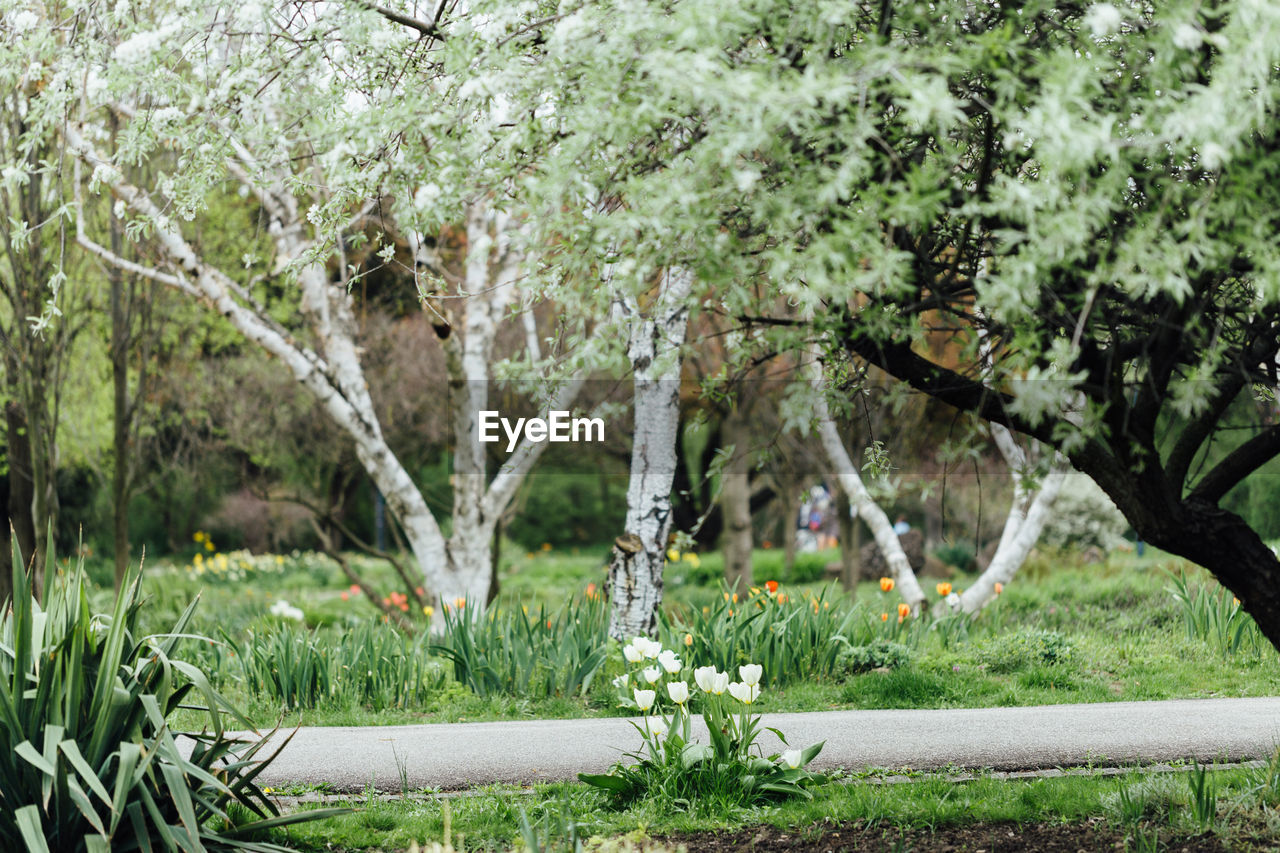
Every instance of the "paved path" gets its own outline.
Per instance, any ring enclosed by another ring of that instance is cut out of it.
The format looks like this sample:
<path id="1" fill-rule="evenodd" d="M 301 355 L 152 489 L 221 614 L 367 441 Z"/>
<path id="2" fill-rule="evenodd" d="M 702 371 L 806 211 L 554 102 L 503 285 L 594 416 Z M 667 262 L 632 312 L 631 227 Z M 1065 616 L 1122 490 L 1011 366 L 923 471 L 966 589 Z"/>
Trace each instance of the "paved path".
<path id="1" fill-rule="evenodd" d="M 986 768 L 1016 770 L 1087 765 L 1120 765 L 1188 759 L 1234 761 L 1269 757 L 1280 744 L 1280 697 L 1104 703 L 992 709 L 841 711 L 765 715 L 764 725 L 779 728 L 797 748 L 823 739 L 827 743 L 813 768 Z M 301 728 L 260 778 L 264 785 L 327 784 L 337 791 L 361 791 L 371 784 L 381 791 L 400 791 L 405 779 L 410 787 L 461 788 L 496 782 L 517 783 L 574 779 L 578 772 L 604 772 L 625 752 L 639 748 L 640 736 L 625 718 L 500 722 L 371 727 Z M 782 748 L 775 736 L 767 731 L 760 741 L 767 754 Z"/>

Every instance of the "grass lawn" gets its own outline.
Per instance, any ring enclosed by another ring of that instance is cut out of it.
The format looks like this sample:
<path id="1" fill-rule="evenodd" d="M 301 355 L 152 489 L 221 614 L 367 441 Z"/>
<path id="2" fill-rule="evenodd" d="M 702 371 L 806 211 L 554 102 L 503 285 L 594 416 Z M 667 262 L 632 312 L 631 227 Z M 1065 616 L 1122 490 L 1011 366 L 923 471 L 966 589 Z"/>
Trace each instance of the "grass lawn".
<path id="1" fill-rule="evenodd" d="M 660 848 L 685 844 L 691 849 L 808 849 L 929 850 L 980 849 L 983 835 L 995 836 L 1008 849 L 1055 849 L 1054 840 L 1064 840 L 1064 849 L 1100 849 L 1122 843 L 1126 849 L 1273 850 L 1280 841 L 1280 817 L 1274 768 L 1240 768 L 1206 773 L 1206 794 L 1197 797 L 1191 771 L 1158 773 L 1128 772 L 1118 776 L 1072 775 L 1055 778 L 1000 780 L 985 776 L 958 782 L 942 774 L 905 783 L 875 784 L 864 778 L 845 779 L 814 789 L 814 798 L 740 810 L 679 810 L 666 803 L 650 803 L 615 811 L 602 796 L 582 785 L 562 784 L 525 789 L 494 787 L 447 801 L 453 843 L 469 849 L 509 850 L 525 841 L 522 828 L 526 821 L 542 849 L 573 849 L 573 839 L 659 839 Z M 433 799 L 392 799 L 368 797 L 342 801 L 360 811 L 279 832 L 274 839 L 305 850 L 400 850 L 443 840 L 446 802 Z M 1009 833 L 1023 838 L 1025 846 L 1012 846 Z M 966 839 L 978 846 L 947 846 Z"/>
<path id="2" fill-rule="evenodd" d="M 1264 644 L 1230 652 L 1214 641 L 1188 635 L 1183 610 L 1168 591 L 1176 571 L 1216 589 L 1205 574 L 1174 559 L 1150 552 L 1143 560 L 1124 553 L 1098 564 L 1053 566 L 1046 557 L 1035 560 L 978 619 L 957 628 L 912 631 L 899 637 L 910 648 L 906 659 L 887 671 L 848 672 L 776 685 L 764 693 L 760 707 L 765 712 L 837 709 L 946 708 L 1280 694 L 1280 673 L 1274 650 Z M 385 703 L 386 708 L 341 698 L 295 708 L 245 683 L 223 638 L 243 645 L 247 637 L 269 637 L 283 622 L 268 611 L 282 599 L 303 609 L 314 643 L 335 642 L 360 626 L 382 629 L 375 607 L 352 593 L 338 566 L 322 557 L 299 555 L 282 560 L 257 559 L 266 568 L 230 578 L 212 572 L 194 573 L 189 566 L 158 564 L 148 567 L 143 583 L 152 600 L 145 615 L 158 632 L 198 593 L 202 598 L 194 627 L 219 642 L 194 650 L 221 690 L 247 712 L 254 725 L 366 725 L 622 715 L 609 681 L 624 668 L 616 645 L 586 694 L 536 696 L 494 694 L 479 696 L 451 678 L 452 665 L 442 659 L 428 664 L 438 681 L 413 699 Z M 497 609 L 551 607 L 603 580 L 603 553 L 517 555 L 505 567 Z M 715 555 L 708 555 L 696 571 L 684 560 L 669 569 L 668 610 L 682 614 L 694 613 L 722 594 L 716 586 L 698 583 L 719 571 Z M 898 598 L 872 582 L 862 584 L 853 600 L 874 625 L 880 613 L 894 614 Z M 371 564 L 362 566 L 383 589 L 394 589 L 389 568 Z M 783 584 L 794 597 L 822 589 L 820 582 Z M 826 604 L 847 608 L 849 596 L 828 590 Z M 776 552 L 758 552 L 765 570 L 779 560 Z M 962 588 L 967 578 L 958 575 L 951 583 Z M 1038 648 L 1047 638 L 1061 647 Z"/>
<path id="3" fill-rule="evenodd" d="M 628 838 L 656 850 L 777 848 L 796 850 L 1092 849 L 1173 850 L 1276 849 L 1280 842 L 1280 776 L 1274 768 L 1221 770 L 1202 777 L 1198 794 L 1190 772 L 1007 780 L 984 777 L 960 782 L 940 775 L 892 785 L 849 776 L 812 790 L 815 798 L 752 808 L 650 800 L 614 811 L 600 793 L 579 784 L 550 785 L 528 791 L 497 787 L 446 802 L 424 796 L 389 800 L 372 793 L 353 802 L 359 812 L 277 831 L 272 840 L 307 850 L 402 850 L 443 841 L 446 818 L 456 847 L 503 850 L 531 842 L 539 849 L 574 849 L 574 841 L 597 837 L 598 850 L 626 849 Z M 785 678 L 768 685 L 756 707 L 763 712 L 839 709 L 946 708 L 1280 694 L 1276 654 L 1207 574 L 1167 556 L 1149 552 L 1145 559 L 1118 553 L 1102 563 L 1082 564 L 1068 556 L 1041 555 L 976 619 L 896 619 L 898 598 L 872 580 L 849 596 L 813 578 L 834 554 L 817 555 L 797 576 L 783 579 L 777 595 L 791 598 L 793 616 L 779 622 L 773 639 L 841 650 L 817 676 Z M 149 629 L 163 631 L 197 593 L 202 599 L 193 628 L 213 641 L 192 641 L 187 653 L 256 725 L 363 725 L 625 715 L 610 680 L 626 669 L 619 644 L 613 642 L 586 690 L 524 692 L 497 687 L 478 692 L 433 645 L 444 640 L 420 630 L 411 638 L 392 630 L 331 560 L 307 554 L 255 557 L 212 553 L 197 562 L 153 565 L 144 574 Z M 567 628 L 601 616 L 604 605 L 580 600 L 590 584 L 602 584 L 604 554 L 539 552 L 508 557 L 494 617 L 520 619 L 554 647 Z M 754 607 L 768 614 L 776 601 L 745 589 L 732 601 L 716 582 L 720 562 L 710 556 L 679 560 L 668 567 L 666 643 L 677 649 L 688 638 L 690 666 L 699 663 L 692 636 L 727 610 L 740 628 Z M 379 590 L 397 588 L 390 568 L 356 561 Z M 780 554 L 759 552 L 755 576 L 762 582 L 781 571 Z M 313 672 L 317 664 L 355 654 L 331 685 Z M 295 622 L 271 612 L 282 600 L 301 609 L 305 621 Z M 366 678 L 378 685 L 364 693 L 344 693 L 335 686 Z M 179 730 L 204 724 L 179 712 L 171 722 Z M 1181 576 L 1192 605 L 1174 596 Z M 755 659 L 756 649 L 738 648 L 741 659 Z M 959 574 L 949 582 L 961 589 L 970 580 Z M 258 670 L 247 667 L 256 643 Z"/>

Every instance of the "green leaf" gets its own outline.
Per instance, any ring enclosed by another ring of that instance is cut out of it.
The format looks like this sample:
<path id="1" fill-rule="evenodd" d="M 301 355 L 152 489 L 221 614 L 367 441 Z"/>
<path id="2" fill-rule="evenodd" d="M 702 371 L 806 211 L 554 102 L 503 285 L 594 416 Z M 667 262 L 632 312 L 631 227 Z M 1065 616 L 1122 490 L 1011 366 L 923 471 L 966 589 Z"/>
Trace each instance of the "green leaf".
<path id="1" fill-rule="evenodd" d="M 620 793 L 625 793 L 631 789 L 631 783 L 624 778 L 611 774 L 593 774 L 579 773 L 578 777 L 580 781 L 592 786 Z"/>
<path id="2" fill-rule="evenodd" d="M 17 809 L 14 814 L 19 831 L 30 853 L 50 853 L 45 837 L 45 833 L 41 824 L 40 813 L 36 805 L 29 805 Z"/>

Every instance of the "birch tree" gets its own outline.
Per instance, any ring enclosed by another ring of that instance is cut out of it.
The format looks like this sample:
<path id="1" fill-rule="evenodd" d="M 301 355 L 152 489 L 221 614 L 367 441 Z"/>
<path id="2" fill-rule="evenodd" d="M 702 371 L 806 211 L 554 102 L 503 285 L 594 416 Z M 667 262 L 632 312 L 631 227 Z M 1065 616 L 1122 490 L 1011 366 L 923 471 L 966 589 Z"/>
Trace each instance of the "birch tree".
<path id="1" fill-rule="evenodd" d="M 644 311 L 635 298 L 620 296 L 615 302 L 615 319 L 629 329 L 627 353 L 633 374 L 634 396 L 634 428 L 624 533 L 616 539 L 611 555 L 607 588 L 611 603 L 610 636 L 623 640 L 634 636 L 654 634 L 663 588 L 663 571 L 671 528 L 671 491 L 678 462 L 676 448 L 679 414 L 681 356 L 688 325 L 688 302 L 693 286 L 693 274 L 684 268 L 672 267 L 664 271 L 652 304 Z"/>
<path id="2" fill-rule="evenodd" d="M 130 260 L 100 243 L 79 217 L 76 234 L 78 245 L 121 270 L 165 285 L 205 306 L 278 361 L 353 441 L 358 458 L 401 526 L 416 562 L 419 581 L 435 600 L 485 603 L 493 581 L 489 550 L 494 528 L 545 445 L 522 443 L 489 482 L 476 422 L 491 376 L 494 336 L 511 305 L 520 263 L 527 260 L 511 242 L 515 222 L 478 192 L 451 187 L 443 202 L 429 204 L 441 191 L 424 189 L 417 162 L 400 162 L 401 173 L 361 149 L 386 155 L 387 140 L 408 131 L 430 134 L 453 121 L 446 105 L 432 104 L 434 63 L 418 55 L 435 43 L 395 15 L 361 9 L 298 7 L 285 19 L 269 7 L 201 7 L 161 2 L 138 7 L 122 19 L 118 7 L 80 29 L 53 27 L 43 43 L 45 64 L 33 63 L 27 72 L 48 82 L 32 81 L 26 106 L 72 161 L 82 166 L 87 193 L 110 193 L 132 239 L 153 253 L 152 265 Z M 383 235 L 382 261 L 394 263 L 390 207 L 407 222 L 445 221 L 450 210 L 466 218 L 466 271 L 454 294 L 460 334 L 446 342 L 452 385 L 463 388 L 455 422 L 456 484 L 451 536 L 447 538 L 411 476 L 386 442 L 363 372 L 347 244 L 373 230 Z M 275 252 L 269 260 L 246 256 L 241 270 L 210 258 L 183 223 L 199 220 L 208 192 L 229 182 L 257 205 Z M 255 294 L 246 271 L 290 286 L 294 315 L 282 318 L 280 303 L 269 307 Z M 129 183 L 120 164 L 148 156 L 161 166 L 155 184 L 147 187 Z M 434 108 L 437 112 L 398 114 L 401 95 L 416 91 L 415 109 Z M 570 383 L 547 407 L 566 406 L 576 388 Z M 67 12 L 51 5 L 38 12 L 52 23 Z M 401 204 L 384 192 L 391 181 L 402 182 Z M 115 137 L 103 129 L 108 113 L 122 125 Z M 421 215 L 425 198 L 432 215 Z"/>

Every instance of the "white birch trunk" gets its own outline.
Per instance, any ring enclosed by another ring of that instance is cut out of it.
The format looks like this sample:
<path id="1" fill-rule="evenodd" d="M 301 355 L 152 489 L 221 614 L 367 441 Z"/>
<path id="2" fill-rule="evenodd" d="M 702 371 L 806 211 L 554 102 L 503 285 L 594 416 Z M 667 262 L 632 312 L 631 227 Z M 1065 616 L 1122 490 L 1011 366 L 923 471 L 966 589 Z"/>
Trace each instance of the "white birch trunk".
<path id="1" fill-rule="evenodd" d="M 631 323 L 628 354 L 634 374 L 634 410 L 635 424 L 624 534 L 614 542 L 607 585 L 612 608 L 609 634 L 618 639 L 654 634 L 662 595 L 664 562 L 671 525 L 671 491 L 677 464 L 676 441 L 679 421 L 680 351 L 687 333 L 688 313 L 686 302 L 693 286 L 692 273 L 682 269 L 669 269 L 664 276 L 650 317 L 641 316 L 634 305 L 623 308 Z"/>
<path id="2" fill-rule="evenodd" d="M 979 611 L 996 597 L 996 584 L 1003 586 L 1011 581 L 1038 540 L 1070 468 L 1062 454 L 1056 454 L 1052 467 L 1037 491 L 1028 490 L 1028 459 L 1008 429 L 1001 424 L 991 424 L 992 437 L 1013 474 L 1014 495 L 1000 541 L 988 567 L 963 593 L 954 596 L 950 604 L 952 609 L 971 614 Z"/>
<path id="3" fill-rule="evenodd" d="M 869 493 L 840 436 L 826 400 L 823 384 L 823 369 L 820 361 L 815 359 L 806 368 L 815 391 L 814 411 L 818 434 L 825 454 L 835 473 L 839 486 L 848 498 L 854 513 L 866 523 L 887 563 L 901 597 L 911 608 L 913 613 L 918 613 L 925 601 L 925 596 L 890 520 Z"/>

